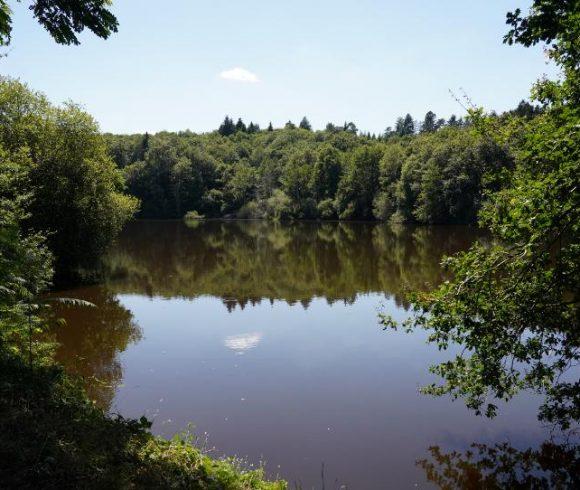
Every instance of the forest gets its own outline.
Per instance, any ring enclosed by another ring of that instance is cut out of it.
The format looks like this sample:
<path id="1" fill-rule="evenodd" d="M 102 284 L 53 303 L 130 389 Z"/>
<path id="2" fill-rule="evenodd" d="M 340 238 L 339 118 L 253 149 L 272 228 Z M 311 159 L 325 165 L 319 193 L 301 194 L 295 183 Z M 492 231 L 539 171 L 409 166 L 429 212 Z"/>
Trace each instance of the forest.
<path id="1" fill-rule="evenodd" d="M 483 135 L 467 120 L 452 116 L 446 121 L 429 111 L 422 122 L 416 122 L 409 114 L 397 120 L 393 131 L 389 126 L 381 136 L 360 133 L 352 122 L 341 125 L 328 124 L 324 130 L 314 131 L 305 116 L 298 126 L 289 121 L 283 128 L 274 129 L 271 124 L 264 131 L 252 122 L 247 126 L 240 118 L 236 124 L 227 116 L 218 130 L 203 135 L 186 131 L 175 133 L 163 132 L 153 135 L 105 135 L 110 154 L 125 176 L 128 193 L 140 200 L 139 218 L 181 218 L 188 213 L 208 218 L 241 218 L 347 220 L 385 220 L 401 223 L 437 224 L 448 223 L 474 223 L 486 192 L 496 190 L 495 182 L 485 180 L 484 175 L 509 169 L 513 164 L 509 147 Z M 542 112 L 541 106 L 522 101 L 512 112 L 488 116 L 503 125 L 509 120 L 528 121 Z"/>

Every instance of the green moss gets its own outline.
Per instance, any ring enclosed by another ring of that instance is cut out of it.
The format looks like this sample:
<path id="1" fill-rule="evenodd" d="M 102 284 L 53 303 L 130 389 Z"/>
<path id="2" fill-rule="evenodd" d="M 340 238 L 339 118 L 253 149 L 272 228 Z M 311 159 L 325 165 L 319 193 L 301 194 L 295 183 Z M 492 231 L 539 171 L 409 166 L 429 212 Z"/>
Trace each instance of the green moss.
<path id="1" fill-rule="evenodd" d="M 0 488 L 172 488 L 211 489 L 284 489 L 287 485 L 283 481 L 265 482 L 262 469 L 247 471 L 239 461 L 212 459 L 192 444 L 192 438 L 185 436 L 167 440 L 152 436 L 149 430 L 150 424 L 145 418 L 134 420 L 108 416 L 89 400 L 78 382 L 66 375 L 61 367 L 53 364 L 37 365 L 31 370 L 19 357 L 2 352 L 0 358 Z"/>

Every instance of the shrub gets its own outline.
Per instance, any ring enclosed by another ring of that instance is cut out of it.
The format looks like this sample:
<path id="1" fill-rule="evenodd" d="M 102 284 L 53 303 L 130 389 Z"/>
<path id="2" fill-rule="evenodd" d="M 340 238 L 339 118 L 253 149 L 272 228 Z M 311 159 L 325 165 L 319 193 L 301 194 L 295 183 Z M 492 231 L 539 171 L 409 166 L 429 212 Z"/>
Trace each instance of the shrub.
<path id="1" fill-rule="evenodd" d="M 205 219 L 205 216 L 200 214 L 195 210 L 190 210 L 192 211 L 188 211 L 185 215 L 184 218 L 186 221 L 191 220 L 200 220 Z"/>

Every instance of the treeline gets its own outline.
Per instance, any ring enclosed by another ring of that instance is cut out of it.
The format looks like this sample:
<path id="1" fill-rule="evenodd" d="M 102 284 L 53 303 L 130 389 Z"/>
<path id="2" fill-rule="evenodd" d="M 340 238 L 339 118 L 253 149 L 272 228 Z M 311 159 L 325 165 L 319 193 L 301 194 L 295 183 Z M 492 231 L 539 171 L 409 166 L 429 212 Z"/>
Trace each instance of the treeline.
<path id="1" fill-rule="evenodd" d="M 229 116 L 215 132 L 201 134 L 189 132 L 125 135 L 106 135 L 111 155 L 125 175 L 128 192 L 141 201 L 139 216 L 143 218 L 181 218 L 190 211 L 206 217 L 296 219 L 387 220 L 404 223 L 471 223 L 475 221 L 489 182 L 483 180 L 484 173 L 494 174 L 512 165 L 508 146 L 501 146 L 470 125 L 469 121 L 452 116 L 448 120 L 440 119 L 430 110 L 421 123 L 416 123 L 409 114 L 397 120 L 394 129 L 388 127 L 383 135 L 361 134 L 353 122 L 342 125 L 328 124 L 324 130 L 314 131 L 306 117 L 297 126 L 290 121 L 282 128 L 274 129 L 271 124 L 264 131 L 252 121 L 248 126 L 239 118 L 236 124 Z M 531 118 L 541 112 L 539 107 L 522 102 L 515 110 L 492 118 L 501 123 L 512 118 Z"/>

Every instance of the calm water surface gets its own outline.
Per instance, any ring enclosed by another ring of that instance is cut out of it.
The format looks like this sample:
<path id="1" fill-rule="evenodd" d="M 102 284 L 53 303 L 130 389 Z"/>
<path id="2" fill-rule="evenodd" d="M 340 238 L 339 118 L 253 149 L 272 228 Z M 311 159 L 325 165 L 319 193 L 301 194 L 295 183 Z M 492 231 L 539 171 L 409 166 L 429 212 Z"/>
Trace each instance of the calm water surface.
<path id="1" fill-rule="evenodd" d="M 97 309 L 64 307 L 59 312 L 70 325 L 56 330 L 60 359 L 70 370 L 84 375 L 92 397 L 109 411 L 132 417 L 146 416 L 154 421 L 153 432 L 169 437 L 193 424 L 195 433 L 217 454 L 239 455 L 255 466 L 264 460 L 269 474 L 283 477 L 306 488 L 332 488 L 367 489 L 432 487 L 416 460 L 429 457 L 429 446 L 465 450 L 470 444 L 506 441 L 519 448 L 536 444 L 547 436 L 536 420 L 538 400 L 523 396 L 501 409 L 501 415 L 490 422 L 468 412 L 462 403 L 420 395 L 417 388 L 432 381 L 427 366 L 450 356 L 426 345 L 424 332 L 407 334 L 382 331 L 376 319 L 381 310 L 400 320 L 409 315 L 403 297 L 404 288 L 425 288 L 442 280 L 439 263 L 443 255 L 467 248 L 479 236 L 472 227 L 409 228 L 374 224 L 305 223 L 284 225 L 264 222 L 201 222 L 189 227 L 180 222 L 138 222 L 128 226 L 108 260 L 110 272 L 104 284 L 65 292 L 97 304 Z"/>

